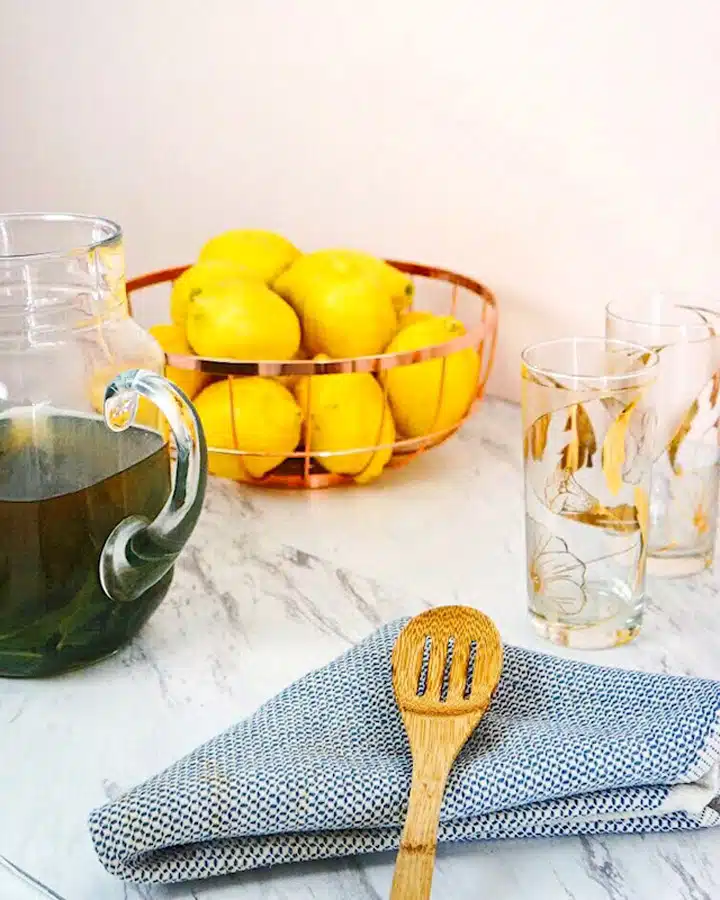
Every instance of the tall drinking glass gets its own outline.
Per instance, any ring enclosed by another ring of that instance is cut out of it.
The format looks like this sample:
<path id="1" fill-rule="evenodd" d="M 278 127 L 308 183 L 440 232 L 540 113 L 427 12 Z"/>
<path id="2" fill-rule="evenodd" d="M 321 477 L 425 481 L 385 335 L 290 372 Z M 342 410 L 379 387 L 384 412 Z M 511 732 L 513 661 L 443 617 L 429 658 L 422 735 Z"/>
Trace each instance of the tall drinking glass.
<path id="1" fill-rule="evenodd" d="M 522 352 L 522 408 L 524 437 L 527 579 L 530 618 L 538 634 L 560 645 L 586 649 L 610 647 L 628 642 L 638 634 L 643 614 L 652 444 L 655 423 L 650 392 L 655 379 L 656 355 L 647 348 L 626 342 L 591 338 L 570 338 L 533 345 Z"/>
<path id="2" fill-rule="evenodd" d="M 659 357 L 656 391 L 657 432 L 653 455 L 653 471 L 650 513 L 648 573 L 673 577 L 695 574 L 712 565 L 718 516 L 718 486 L 720 467 L 720 309 L 706 308 L 685 295 L 665 294 L 634 302 L 608 304 L 606 319 L 607 337 L 636 341 L 654 349 Z"/>

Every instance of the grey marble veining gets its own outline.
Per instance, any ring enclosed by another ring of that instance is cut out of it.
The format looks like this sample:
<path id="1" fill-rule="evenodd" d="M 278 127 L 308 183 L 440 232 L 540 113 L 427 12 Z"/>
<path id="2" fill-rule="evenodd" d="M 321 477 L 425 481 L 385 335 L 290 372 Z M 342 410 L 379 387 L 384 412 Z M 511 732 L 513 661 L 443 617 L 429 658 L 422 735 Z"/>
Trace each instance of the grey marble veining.
<path id="1" fill-rule="evenodd" d="M 369 900 L 388 897 L 393 859 L 380 856 L 274 869 L 222 880 L 157 889 L 123 885 L 106 874 L 95 858 L 85 826 L 88 811 L 159 770 L 255 708 L 295 678 L 324 663 L 389 619 L 416 613 L 429 605 L 456 601 L 480 606 L 496 620 L 506 641 L 540 647 L 525 618 L 519 410 L 508 404 L 488 400 L 460 435 L 403 470 L 364 488 L 304 493 L 264 491 L 213 480 L 201 521 L 178 565 L 172 592 L 138 639 L 116 657 L 84 672 L 48 681 L 0 681 L 0 851 L 69 900 L 221 900 L 225 898 L 280 900 L 287 898 Z M 720 831 L 684 835 L 555 839 L 443 847 L 439 851 L 433 897 L 457 900 L 486 896 L 572 900 L 720 899 Z M 644 629 L 636 643 L 609 652 L 584 654 L 542 646 L 550 652 L 626 667 L 720 678 L 720 593 L 716 575 L 709 573 L 690 581 L 652 582 Z M 36 894 L 0 871 L 0 900 L 30 900 Z"/>

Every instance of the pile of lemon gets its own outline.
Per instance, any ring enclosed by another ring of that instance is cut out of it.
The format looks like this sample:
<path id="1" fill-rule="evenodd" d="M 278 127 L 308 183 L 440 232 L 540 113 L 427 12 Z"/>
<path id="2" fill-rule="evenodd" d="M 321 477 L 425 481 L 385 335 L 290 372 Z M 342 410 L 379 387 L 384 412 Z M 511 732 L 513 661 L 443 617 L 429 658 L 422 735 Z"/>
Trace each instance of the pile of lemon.
<path id="1" fill-rule="evenodd" d="M 413 283 L 406 275 L 376 257 L 355 250 L 324 250 L 303 254 L 288 240 L 277 234 L 256 230 L 233 230 L 212 238 L 203 247 L 196 262 L 174 282 L 171 298 L 172 325 L 156 325 L 151 331 L 165 351 L 245 361 L 344 358 L 407 351 L 444 343 L 466 332 L 457 318 L 412 311 Z M 240 377 L 212 382 L 203 374 L 169 367 L 165 374 L 192 399 L 204 427 L 209 447 L 242 450 L 244 455 L 209 453 L 210 472 L 239 480 L 258 479 L 281 464 L 297 448 L 303 445 L 326 471 L 351 476 L 360 484 L 378 477 L 390 458 L 395 437 L 416 438 L 452 427 L 465 415 L 477 391 L 479 356 L 472 348 L 453 353 L 446 361 L 444 378 L 440 359 L 389 369 L 377 377 L 368 373 L 339 373 L 297 377 Z"/>

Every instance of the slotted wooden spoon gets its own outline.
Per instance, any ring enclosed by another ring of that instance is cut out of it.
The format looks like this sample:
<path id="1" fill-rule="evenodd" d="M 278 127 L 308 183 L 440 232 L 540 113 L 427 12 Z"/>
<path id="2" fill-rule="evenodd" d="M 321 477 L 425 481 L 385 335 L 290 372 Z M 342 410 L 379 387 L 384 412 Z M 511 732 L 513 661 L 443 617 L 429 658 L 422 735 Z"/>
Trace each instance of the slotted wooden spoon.
<path id="1" fill-rule="evenodd" d="M 430 610 L 412 619 L 398 636 L 392 655 L 393 687 L 411 747 L 413 769 L 408 811 L 400 843 L 390 900 L 425 900 L 430 897 L 441 805 L 447 779 L 454 761 L 487 709 L 500 677 L 503 656 L 500 636 L 492 620 L 477 610 L 462 606 L 446 606 Z"/>

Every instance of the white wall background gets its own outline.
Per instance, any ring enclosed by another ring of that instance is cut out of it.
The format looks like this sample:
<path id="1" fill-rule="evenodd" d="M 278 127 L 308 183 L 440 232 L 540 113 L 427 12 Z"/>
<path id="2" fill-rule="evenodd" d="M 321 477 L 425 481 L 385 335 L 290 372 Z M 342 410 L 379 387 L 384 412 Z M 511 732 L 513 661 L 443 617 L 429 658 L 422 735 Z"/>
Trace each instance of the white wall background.
<path id="1" fill-rule="evenodd" d="M 526 342 L 558 334 L 601 331 L 603 303 L 612 296 L 663 287 L 708 291 L 720 287 L 720 4 L 715 0 L 235 0 L 0 0 L 0 208 L 11 210 L 42 208 L 104 213 L 125 225 L 130 273 L 189 261 L 207 236 L 230 226 L 259 226 L 283 231 L 305 249 L 339 243 L 456 268 L 485 281 L 500 299 L 502 340 L 493 381 L 495 392 L 517 395 L 518 352 Z"/>

